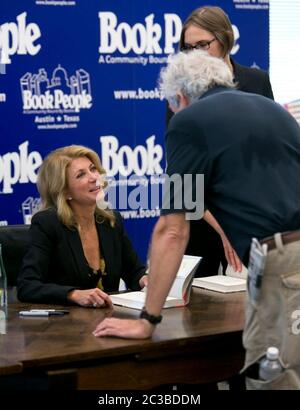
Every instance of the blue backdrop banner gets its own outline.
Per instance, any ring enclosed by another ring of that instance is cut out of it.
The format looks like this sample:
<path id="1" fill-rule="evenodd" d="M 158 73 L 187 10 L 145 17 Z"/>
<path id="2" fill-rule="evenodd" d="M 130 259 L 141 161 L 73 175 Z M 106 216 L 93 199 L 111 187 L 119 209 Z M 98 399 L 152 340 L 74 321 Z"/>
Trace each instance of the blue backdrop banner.
<path id="1" fill-rule="evenodd" d="M 157 80 L 160 69 L 166 64 L 168 55 L 177 51 L 182 23 L 192 10 L 207 3 L 202 1 L 156 0 L 141 1 L 137 0 L 89 0 L 1 0 L 0 10 L 0 224 L 29 223 L 33 212 L 37 209 L 39 197 L 35 184 L 39 167 L 47 153 L 58 147 L 73 144 L 87 145 L 99 153 L 110 180 L 110 187 L 116 191 L 115 205 L 123 214 L 128 232 L 141 258 L 145 260 L 152 229 L 159 213 L 159 198 L 163 181 L 161 175 L 165 168 L 164 141 L 166 104 L 157 87 Z M 233 24 L 236 42 L 233 51 L 234 59 L 242 64 L 268 69 L 269 53 L 269 1 L 226 0 L 222 1 L 209 1 L 210 5 L 220 5 L 228 14 Z"/>

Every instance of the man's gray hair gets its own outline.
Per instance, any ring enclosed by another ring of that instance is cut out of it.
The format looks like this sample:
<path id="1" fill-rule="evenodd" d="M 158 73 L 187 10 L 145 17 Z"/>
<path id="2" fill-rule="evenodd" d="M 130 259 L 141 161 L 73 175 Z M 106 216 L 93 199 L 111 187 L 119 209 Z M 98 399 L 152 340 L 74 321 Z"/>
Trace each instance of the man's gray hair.
<path id="1" fill-rule="evenodd" d="M 159 86 L 165 98 L 174 106 L 178 106 L 178 101 L 177 94 L 180 92 L 189 98 L 190 103 L 197 100 L 209 89 L 215 86 L 222 86 L 234 88 L 233 76 L 227 64 L 221 59 L 210 55 L 206 52 L 199 50 L 194 50 L 188 53 L 180 52 L 169 57 L 168 63 L 167 67 L 163 68 L 160 73 Z"/>

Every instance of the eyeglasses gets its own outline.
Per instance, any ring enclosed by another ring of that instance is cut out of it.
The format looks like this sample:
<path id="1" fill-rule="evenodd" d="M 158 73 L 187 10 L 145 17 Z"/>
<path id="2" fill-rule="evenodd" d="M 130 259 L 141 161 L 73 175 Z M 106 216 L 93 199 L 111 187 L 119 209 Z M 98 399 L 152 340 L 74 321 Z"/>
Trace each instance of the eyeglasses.
<path id="1" fill-rule="evenodd" d="M 198 42 L 194 45 L 188 44 L 184 44 L 181 49 L 181 51 L 190 51 L 194 49 L 200 50 L 199 49 L 203 50 L 207 50 L 209 49 L 212 42 L 216 40 L 216 38 L 211 39 L 213 40 L 202 40 Z"/>

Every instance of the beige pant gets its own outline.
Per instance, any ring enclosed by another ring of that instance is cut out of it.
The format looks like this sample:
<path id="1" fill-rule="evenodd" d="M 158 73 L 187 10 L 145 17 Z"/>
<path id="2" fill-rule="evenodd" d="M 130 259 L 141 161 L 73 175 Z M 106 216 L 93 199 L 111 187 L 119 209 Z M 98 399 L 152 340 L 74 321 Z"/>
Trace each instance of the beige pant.
<path id="1" fill-rule="evenodd" d="M 266 265 L 263 275 L 261 293 L 258 302 L 253 304 L 247 292 L 246 311 L 246 321 L 243 336 L 243 341 L 246 352 L 245 364 L 243 371 L 256 362 L 265 355 L 268 347 L 273 346 L 279 347 L 280 359 L 284 368 L 283 373 L 276 379 L 272 381 L 263 381 L 246 378 L 247 389 L 258 390 L 300 389 L 300 240 L 283 246 L 279 236 L 276 242 L 277 248 L 268 252 Z"/>

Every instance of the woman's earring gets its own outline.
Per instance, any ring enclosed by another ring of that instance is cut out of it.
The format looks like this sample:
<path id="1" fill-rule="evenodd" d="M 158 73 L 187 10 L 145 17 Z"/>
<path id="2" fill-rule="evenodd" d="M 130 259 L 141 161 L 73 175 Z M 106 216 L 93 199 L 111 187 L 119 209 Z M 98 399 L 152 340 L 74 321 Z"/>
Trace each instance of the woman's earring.
<path id="1" fill-rule="evenodd" d="M 72 199 L 72 197 L 67 198 L 68 201 L 71 201 Z"/>

